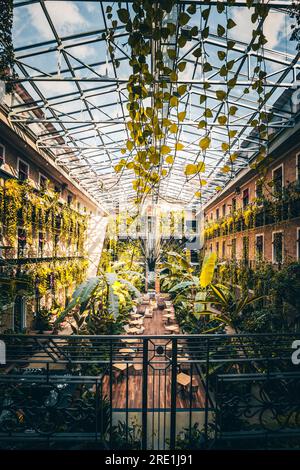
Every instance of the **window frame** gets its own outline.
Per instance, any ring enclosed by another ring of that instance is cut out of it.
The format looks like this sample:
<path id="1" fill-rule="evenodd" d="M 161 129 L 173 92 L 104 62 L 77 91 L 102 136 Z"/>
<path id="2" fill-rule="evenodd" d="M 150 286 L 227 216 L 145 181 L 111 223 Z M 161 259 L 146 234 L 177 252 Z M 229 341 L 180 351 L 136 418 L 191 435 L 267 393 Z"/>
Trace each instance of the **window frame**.
<path id="1" fill-rule="evenodd" d="M 1 158 L 0 161 L 0 168 L 5 164 L 6 160 L 6 147 L 5 145 L 0 143 L 0 146 L 3 150 L 3 160 L 1 164 Z"/>
<path id="2" fill-rule="evenodd" d="M 282 168 L 282 185 L 281 189 L 282 191 L 285 186 L 284 181 L 285 181 L 284 170 L 284 164 L 282 163 L 276 167 L 272 169 L 272 181 L 274 184 L 274 172 L 280 168 Z M 273 195 L 276 195 L 275 190 L 275 186 L 273 183 Z"/>
<path id="3" fill-rule="evenodd" d="M 296 153 L 296 176 L 295 180 L 297 183 L 300 179 L 300 173 L 299 169 L 300 163 L 300 152 Z"/>
<path id="4" fill-rule="evenodd" d="M 278 230 L 272 232 L 272 264 L 283 264 L 284 262 L 284 230 Z M 279 234 L 277 233 L 281 233 L 282 235 L 282 259 L 280 263 L 277 262 L 279 261 L 275 261 L 274 242 L 274 235 Z"/>
<path id="5" fill-rule="evenodd" d="M 43 191 L 48 188 L 42 188 L 41 185 L 41 178 L 44 178 L 46 181 L 46 185 L 47 183 L 47 182 L 50 179 L 46 177 L 43 173 L 39 172 L 39 183 L 38 181 L 39 188 L 42 192 Z"/>
<path id="6" fill-rule="evenodd" d="M 30 165 L 21 158 L 19 157 L 17 161 L 17 168 L 18 176 L 17 176 L 20 181 L 24 181 L 29 180 L 30 174 Z M 21 180 L 19 175 L 20 171 L 20 162 L 26 166 L 27 166 L 28 170 L 28 174 L 26 179 L 25 180 Z"/>
<path id="7" fill-rule="evenodd" d="M 256 260 L 260 261 L 257 256 L 257 239 L 258 237 L 262 237 L 262 256 L 261 260 L 264 260 L 265 254 L 265 234 L 263 233 L 257 233 L 259 234 L 255 234 L 255 256 Z"/>

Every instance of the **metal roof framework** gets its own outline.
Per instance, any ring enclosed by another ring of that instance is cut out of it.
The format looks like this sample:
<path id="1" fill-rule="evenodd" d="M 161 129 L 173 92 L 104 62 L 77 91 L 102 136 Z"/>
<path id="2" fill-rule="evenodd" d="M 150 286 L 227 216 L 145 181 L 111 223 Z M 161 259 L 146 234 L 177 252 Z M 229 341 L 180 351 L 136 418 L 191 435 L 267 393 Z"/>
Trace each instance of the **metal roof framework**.
<path id="1" fill-rule="evenodd" d="M 130 51 L 126 44 L 128 35 L 123 25 L 118 26 L 114 38 L 115 56 L 113 60 L 108 49 L 108 26 L 105 11 L 107 5 L 114 5 L 117 9 L 117 2 L 90 1 L 96 8 L 102 28 L 60 36 L 48 7 L 53 1 L 15 0 L 15 9 L 30 8 L 34 3 L 39 5 L 51 31 L 52 39 L 30 43 L 15 47 L 17 79 L 33 99 L 24 103 L 16 96 L 12 99 L 10 118 L 12 122 L 28 126 L 36 134 L 38 146 L 50 152 L 57 163 L 61 165 L 95 198 L 108 209 L 125 197 L 130 201 L 135 195 L 132 185 L 133 176 L 130 170 L 124 170 L 121 175 L 115 172 L 114 167 L 123 156 L 121 150 L 129 136 L 126 128 L 128 95 L 126 87 L 131 70 L 129 66 Z M 159 199 L 195 207 L 201 203 L 193 195 L 199 188 L 199 178 L 185 178 L 184 169 L 186 164 L 204 160 L 198 142 L 206 131 L 198 128 L 206 104 L 200 104 L 199 97 L 203 92 L 203 82 L 208 82 L 212 87 L 205 93 L 215 116 L 207 125 L 212 138 L 212 146 L 204 155 L 206 170 L 203 176 L 209 183 L 201 189 L 203 196 L 201 202 L 207 202 L 215 193 L 216 185 L 223 187 L 240 170 L 246 167 L 257 153 L 261 142 L 253 130 L 251 123 L 261 110 L 274 113 L 269 129 L 276 133 L 284 128 L 294 126 L 295 119 L 290 98 L 283 107 L 276 104 L 285 90 L 293 91 L 298 85 L 297 78 L 300 72 L 299 51 L 291 52 L 264 47 L 264 64 L 266 68 L 265 88 L 269 97 L 259 104 L 254 92 L 244 95 L 244 89 L 253 85 L 253 72 L 259 52 L 254 52 L 251 48 L 253 40 L 248 43 L 235 39 L 235 44 L 230 52 L 235 64 L 230 74 L 237 77 L 237 85 L 228 97 L 228 104 L 238 105 L 238 114 L 230 119 L 229 127 L 238 131 L 230 149 L 239 155 L 230 174 L 224 174 L 221 169 L 228 156 L 220 148 L 227 134 L 227 128 L 219 124 L 217 118 L 222 113 L 224 104 L 216 99 L 215 90 L 226 86 L 225 79 L 219 75 L 219 67 L 213 65 L 218 50 L 227 49 L 227 38 L 218 37 L 211 26 L 208 38 L 203 40 L 199 36 L 190 41 L 184 49 L 179 51 L 179 57 L 187 62 L 187 74 L 179 76 L 178 83 L 188 84 L 187 91 L 180 99 L 180 110 L 186 110 L 186 120 L 179 124 L 180 129 L 176 138 L 185 145 L 184 151 L 177 151 L 171 173 L 159 185 Z M 209 75 L 203 76 L 203 61 L 191 54 L 203 42 L 213 68 Z M 182 10 L 191 3 L 197 3 L 196 24 L 200 24 L 201 8 L 206 4 L 213 10 L 215 1 L 192 1 L 178 1 L 178 7 Z M 76 52 L 83 46 L 94 47 L 97 52 L 97 60 L 90 61 L 82 59 Z M 278 11 L 288 16 L 287 8 L 291 2 L 269 1 L 269 12 Z M 167 136 L 167 144 L 172 148 L 176 144 L 175 137 Z M 236 2 L 235 8 L 246 8 L 245 2 Z M 130 2 L 121 2 L 131 11 Z M 174 111 L 170 110 L 169 117 L 176 119 Z M 164 52 L 170 44 L 162 43 Z M 67 84 L 68 92 L 60 91 Z M 56 83 L 58 92 L 52 92 Z M 121 65 L 116 68 L 116 58 Z M 258 27 L 264 28 L 263 20 Z"/>

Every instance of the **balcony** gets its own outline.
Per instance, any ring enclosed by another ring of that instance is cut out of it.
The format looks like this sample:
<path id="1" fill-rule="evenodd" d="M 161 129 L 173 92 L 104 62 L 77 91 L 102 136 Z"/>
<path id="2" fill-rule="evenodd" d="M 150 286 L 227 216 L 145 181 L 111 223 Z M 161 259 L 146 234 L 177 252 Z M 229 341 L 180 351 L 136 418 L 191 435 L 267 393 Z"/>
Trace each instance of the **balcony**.
<path id="1" fill-rule="evenodd" d="M 170 338 L 165 336 L 88 336 L 6 335 L 1 337 L 6 346 L 6 363 L 0 375 L 0 442 L 2 448 L 9 448 L 13 444 L 15 448 L 98 448 L 177 449 L 183 437 L 199 429 L 199 448 L 227 448 L 246 445 L 250 448 L 259 448 L 268 440 L 270 447 L 277 448 L 292 437 L 300 439 L 300 430 L 294 418 L 299 402 L 300 373 L 291 362 L 293 334 L 268 334 L 242 335 L 175 335 Z"/>

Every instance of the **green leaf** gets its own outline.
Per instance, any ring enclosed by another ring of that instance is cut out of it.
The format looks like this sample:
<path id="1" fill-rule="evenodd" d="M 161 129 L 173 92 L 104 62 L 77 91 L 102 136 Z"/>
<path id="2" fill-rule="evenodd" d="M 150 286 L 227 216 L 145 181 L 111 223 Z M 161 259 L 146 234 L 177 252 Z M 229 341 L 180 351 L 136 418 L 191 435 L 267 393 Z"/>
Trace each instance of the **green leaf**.
<path id="1" fill-rule="evenodd" d="M 125 24 L 129 21 L 130 17 L 127 9 L 122 8 L 118 10 L 117 11 L 118 17 L 121 22 Z"/>
<path id="2" fill-rule="evenodd" d="M 181 73 L 182 72 L 185 70 L 186 66 L 186 62 L 180 62 L 178 65 L 178 69 Z"/>
<path id="3" fill-rule="evenodd" d="M 167 52 L 168 55 L 171 60 L 174 60 L 176 57 L 176 50 L 174 49 L 168 49 Z"/>
<path id="4" fill-rule="evenodd" d="M 227 95 L 226 91 L 222 90 L 217 90 L 216 92 L 216 96 L 218 100 L 222 101 L 226 99 Z"/>
<path id="5" fill-rule="evenodd" d="M 236 25 L 236 24 L 230 17 L 227 22 L 227 29 L 231 29 L 235 27 Z"/>
<path id="6" fill-rule="evenodd" d="M 223 51 L 218 51 L 218 54 L 217 52 L 219 60 L 223 61 L 226 57 L 226 53 Z"/>
<path id="7" fill-rule="evenodd" d="M 225 29 L 222 25 L 218 24 L 217 31 L 218 36 L 221 37 L 225 34 Z"/>
<path id="8" fill-rule="evenodd" d="M 212 70 L 212 67 L 210 63 L 209 62 L 205 62 L 207 63 L 204 63 L 203 68 L 203 72 L 208 72 Z"/>
<path id="9" fill-rule="evenodd" d="M 183 12 L 181 12 L 180 14 L 179 12 L 178 21 L 180 26 L 184 26 L 185 25 L 189 22 L 190 18 L 190 17 L 187 13 Z"/>
<path id="10" fill-rule="evenodd" d="M 202 53 L 202 48 L 201 47 L 197 48 L 196 50 L 194 50 L 192 54 L 197 58 L 201 57 Z"/>
<path id="11" fill-rule="evenodd" d="M 205 21 L 206 20 L 209 18 L 210 11 L 210 8 L 208 8 L 202 11 L 202 17 Z"/>

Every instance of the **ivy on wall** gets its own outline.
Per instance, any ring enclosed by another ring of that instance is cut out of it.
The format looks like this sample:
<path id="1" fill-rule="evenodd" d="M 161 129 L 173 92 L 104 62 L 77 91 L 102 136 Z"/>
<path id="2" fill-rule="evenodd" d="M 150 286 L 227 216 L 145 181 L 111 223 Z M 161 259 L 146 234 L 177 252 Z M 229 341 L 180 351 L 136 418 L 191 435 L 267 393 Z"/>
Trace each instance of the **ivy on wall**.
<path id="1" fill-rule="evenodd" d="M 13 179 L 7 179 L 0 188 L 0 218 L 3 228 L 3 238 L 6 239 L 8 245 L 15 249 L 17 242 L 17 229 L 19 225 L 26 230 L 26 244 L 31 247 L 39 232 L 44 233 L 47 238 L 53 242 L 53 247 L 55 247 L 55 236 L 58 235 L 59 242 L 63 242 L 68 246 L 76 247 L 78 254 L 84 255 L 84 244 L 86 236 L 87 224 L 87 216 L 79 214 L 68 206 L 59 202 L 59 196 L 56 194 L 51 195 L 45 192 L 35 190 L 29 183 L 20 181 Z"/>

